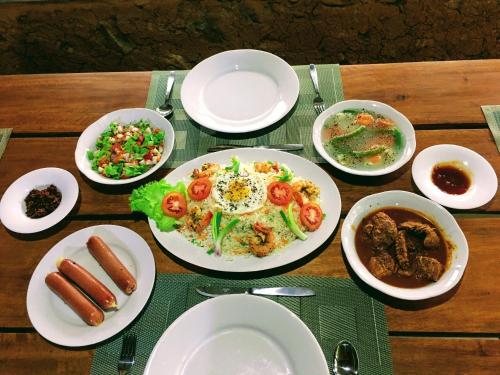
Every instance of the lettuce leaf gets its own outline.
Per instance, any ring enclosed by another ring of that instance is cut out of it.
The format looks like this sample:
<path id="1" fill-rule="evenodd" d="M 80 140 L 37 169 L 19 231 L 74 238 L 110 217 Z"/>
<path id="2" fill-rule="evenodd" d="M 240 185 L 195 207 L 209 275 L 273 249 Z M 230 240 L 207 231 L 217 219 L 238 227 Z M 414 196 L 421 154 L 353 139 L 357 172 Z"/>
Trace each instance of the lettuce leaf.
<path id="1" fill-rule="evenodd" d="M 179 224 L 176 218 L 170 217 L 165 215 L 161 207 L 163 198 L 170 192 L 177 192 L 186 196 L 186 185 L 182 182 L 178 182 L 175 186 L 169 184 L 164 180 L 150 182 L 145 185 L 133 190 L 129 198 L 130 207 L 131 211 L 135 211 L 142 212 L 155 221 L 157 226 L 160 231 L 167 232 L 174 230 L 177 226 Z"/>

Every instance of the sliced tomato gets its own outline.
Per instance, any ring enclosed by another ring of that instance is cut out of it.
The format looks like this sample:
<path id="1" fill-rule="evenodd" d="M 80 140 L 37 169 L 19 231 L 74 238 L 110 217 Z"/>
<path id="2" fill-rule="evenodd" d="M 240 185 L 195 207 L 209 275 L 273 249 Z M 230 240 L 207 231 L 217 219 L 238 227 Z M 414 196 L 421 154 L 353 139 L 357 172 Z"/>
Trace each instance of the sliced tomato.
<path id="1" fill-rule="evenodd" d="M 185 215 L 187 210 L 187 204 L 186 200 L 182 194 L 175 192 L 171 192 L 164 197 L 162 203 L 162 209 L 165 215 L 176 218 L 179 218 Z"/>
<path id="2" fill-rule="evenodd" d="M 124 160 L 124 153 L 116 153 L 118 154 L 113 154 L 111 155 L 111 159 L 112 163 L 117 164 L 122 160 Z"/>
<path id="3" fill-rule="evenodd" d="M 287 183 L 279 181 L 275 181 L 268 185 L 267 191 L 268 198 L 273 204 L 280 205 L 285 205 L 289 204 L 292 198 L 293 191 L 291 186 Z"/>
<path id="4" fill-rule="evenodd" d="M 122 147 L 120 143 L 114 143 L 111 147 L 112 152 L 116 153 L 119 154 L 117 153 L 122 153 L 123 151 Z"/>
<path id="5" fill-rule="evenodd" d="M 319 205 L 312 203 L 306 203 L 301 207 L 300 212 L 300 219 L 302 224 L 306 227 L 308 231 L 314 231 L 319 228 L 323 219 L 323 213 Z"/>
<path id="6" fill-rule="evenodd" d="M 188 187 L 188 191 L 189 195 L 193 200 L 200 201 L 206 198 L 210 195 L 212 184 L 209 179 L 205 177 L 206 178 L 199 178 L 192 181 Z"/>
<path id="7" fill-rule="evenodd" d="M 153 153 L 152 155 L 151 151 L 147 152 L 143 157 L 144 160 L 152 160 L 153 156 Z"/>

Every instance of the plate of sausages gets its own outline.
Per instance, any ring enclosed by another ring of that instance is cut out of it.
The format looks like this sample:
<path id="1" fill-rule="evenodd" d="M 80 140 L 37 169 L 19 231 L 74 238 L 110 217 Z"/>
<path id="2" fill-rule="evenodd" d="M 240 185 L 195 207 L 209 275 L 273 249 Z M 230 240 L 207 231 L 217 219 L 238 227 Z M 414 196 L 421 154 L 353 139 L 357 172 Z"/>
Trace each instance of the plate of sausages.
<path id="1" fill-rule="evenodd" d="M 82 229 L 64 238 L 51 248 L 37 266 L 30 280 L 27 295 L 27 308 L 29 317 L 35 329 L 46 339 L 56 344 L 71 347 L 87 346 L 103 341 L 119 332 L 132 322 L 144 307 L 152 291 L 155 278 L 155 262 L 150 248 L 143 238 L 128 228 L 112 225 L 100 225 Z"/>

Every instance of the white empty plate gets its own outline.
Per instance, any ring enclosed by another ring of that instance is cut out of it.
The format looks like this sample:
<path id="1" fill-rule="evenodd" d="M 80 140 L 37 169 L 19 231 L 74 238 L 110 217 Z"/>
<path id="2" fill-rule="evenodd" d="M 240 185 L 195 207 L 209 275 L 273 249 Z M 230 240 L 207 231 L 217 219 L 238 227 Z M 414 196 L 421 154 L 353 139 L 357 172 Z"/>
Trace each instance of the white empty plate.
<path id="1" fill-rule="evenodd" d="M 182 375 L 216 374 L 221 375 L 247 374 L 252 375 L 297 375 L 306 374 L 329 375 L 327 364 L 321 348 L 314 336 L 305 324 L 293 313 L 281 305 L 266 298 L 248 295 L 226 295 L 207 300 L 193 307 L 182 315 L 166 330 L 157 343 L 148 361 L 144 374 L 151 375 L 161 374 Z"/>
<path id="2" fill-rule="evenodd" d="M 38 264 L 31 278 L 27 293 L 27 309 L 30 320 L 34 328 L 46 339 L 57 344 L 70 347 L 75 347 L 91 345 L 107 339 L 119 332 L 134 320 L 145 305 L 152 291 L 155 278 L 155 262 L 151 251 L 144 239 L 130 229 L 114 225 L 100 225 L 82 229 L 64 238 L 51 248 Z M 72 259 L 91 273 L 112 291 L 117 298 L 118 310 L 105 312 L 105 320 L 98 326 L 89 326 L 45 284 L 45 278 L 48 273 L 57 271 L 56 262 L 60 257 Z M 88 251 L 86 244 L 88 238 L 93 235 L 98 235 L 105 241 L 136 279 L 138 288 L 130 295 L 123 293 Z"/>
<path id="3" fill-rule="evenodd" d="M 498 180 L 494 169 L 486 159 L 477 153 L 467 148 L 461 146 L 449 144 L 443 144 L 426 148 L 417 155 L 412 166 L 412 175 L 415 182 L 420 191 L 429 198 L 447 207 L 458 209 L 470 209 L 482 206 L 488 202 L 495 196 L 498 185 Z M 456 195 L 447 193 L 443 191 L 434 184 L 432 180 L 432 171 L 435 165 L 444 162 L 458 162 L 468 171 L 471 178 L 471 184 L 468 190 L 464 194 Z"/>
<path id="4" fill-rule="evenodd" d="M 282 59 L 270 53 L 257 50 L 231 50 L 214 55 L 202 61 L 189 72 L 182 85 L 181 92 L 182 105 L 189 116 L 198 123 L 212 130 L 229 133 L 243 133 L 262 129 L 276 122 L 285 116 L 295 104 L 299 93 L 299 82 L 295 71 Z"/>
<path id="5" fill-rule="evenodd" d="M 57 168 L 42 168 L 30 172 L 22 176 L 12 183 L 5 192 L 0 202 L 0 219 L 5 227 L 14 232 L 27 234 L 39 232 L 53 226 L 59 222 L 72 210 L 78 198 L 79 191 L 77 182 L 74 176 L 69 172 L 63 169 Z M 61 201 L 58 207 L 51 213 L 44 217 L 32 219 L 26 215 L 26 208 L 24 200 L 32 189 L 45 189 L 51 184 L 55 185 L 61 193 Z"/>

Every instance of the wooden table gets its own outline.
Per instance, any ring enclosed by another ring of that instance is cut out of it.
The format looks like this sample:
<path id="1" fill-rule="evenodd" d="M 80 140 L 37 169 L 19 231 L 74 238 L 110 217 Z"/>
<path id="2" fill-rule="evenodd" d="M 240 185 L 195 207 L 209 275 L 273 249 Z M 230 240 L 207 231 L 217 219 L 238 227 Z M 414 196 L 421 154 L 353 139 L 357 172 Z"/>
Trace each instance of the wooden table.
<path id="1" fill-rule="evenodd" d="M 0 194 L 16 179 L 31 170 L 48 166 L 56 166 L 68 170 L 78 179 L 81 198 L 72 213 L 64 222 L 45 232 L 33 235 L 17 235 L 0 226 L 0 371 L 4 374 L 54 374 L 89 373 L 94 348 L 70 349 L 56 346 L 42 339 L 31 325 L 26 312 L 26 293 L 31 274 L 42 257 L 55 243 L 76 230 L 100 223 L 110 223 L 127 226 L 144 237 L 153 250 L 158 272 L 175 273 L 192 272 L 168 256 L 156 243 L 146 222 L 130 215 L 127 199 L 132 187 L 108 188 L 89 183 L 78 171 L 73 156 L 78 137 L 82 130 L 105 113 L 121 108 L 144 106 L 151 72 L 113 73 L 0 76 L 0 127 L 13 127 L 13 135 L 0 162 Z M 453 212 L 466 236 L 470 247 L 469 262 L 460 286 L 442 298 L 418 304 L 405 304 L 377 295 L 386 305 L 392 355 L 396 374 L 497 374 L 500 367 L 500 256 L 498 252 L 500 237 L 500 199 L 497 195 L 489 204 L 478 209 L 464 212 Z M 429 146 L 441 143 L 459 144 L 481 153 L 500 175 L 500 157 L 480 108 L 483 104 L 500 104 L 500 60 L 345 66 L 341 68 L 346 99 L 371 99 L 384 102 L 403 112 L 415 126 L 417 139 L 417 152 Z M 331 168 L 326 168 L 338 186 L 343 200 L 342 218 L 356 201 L 366 195 L 392 189 L 417 191 L 411 177 L 411 161 L 398 172 L 367 184 L 366 180 L 349 176 Z M 350 277 L 340 248 L 340 231 L 337 231 L 331 243 L 313 259 L 290 273 L 339 277 Z M 157 180 L 167 173 L 161 170 L 152 177 Z"/>

